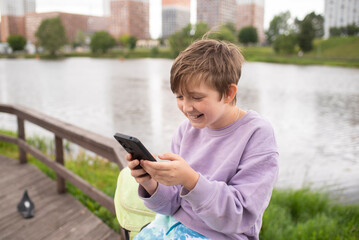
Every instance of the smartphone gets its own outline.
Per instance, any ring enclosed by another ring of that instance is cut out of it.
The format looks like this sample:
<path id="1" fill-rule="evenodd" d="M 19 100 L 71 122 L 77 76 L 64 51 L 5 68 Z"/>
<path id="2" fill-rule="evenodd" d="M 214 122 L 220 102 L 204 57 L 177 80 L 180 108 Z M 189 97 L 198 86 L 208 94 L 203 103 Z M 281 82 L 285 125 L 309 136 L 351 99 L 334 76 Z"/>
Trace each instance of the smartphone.
<path id="1" fill-rule="evenodd" d="M 137 138 L 130 136 L 118 133 L 117 132 L 114 136 L 114 137 L 121 145 L 126 151 L 132 155 L 132 159 L 155 161 L 157 161 Z"/>

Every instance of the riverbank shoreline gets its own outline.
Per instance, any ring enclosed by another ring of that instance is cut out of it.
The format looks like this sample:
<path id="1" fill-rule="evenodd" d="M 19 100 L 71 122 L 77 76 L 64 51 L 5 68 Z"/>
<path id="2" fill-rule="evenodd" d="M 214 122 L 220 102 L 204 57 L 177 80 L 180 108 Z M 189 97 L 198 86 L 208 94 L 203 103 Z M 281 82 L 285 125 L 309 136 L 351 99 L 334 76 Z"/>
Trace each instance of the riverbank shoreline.
<path id="1" fill-rule="evenodd" d="M 344 58 L 336 57 L 336 58 L 307 55 L 300 56 L 294 55 L 282 55 L 273 53 L 269 47 L 250 47 L 248 48 L 242 48 L 242 52 L 247 62 L 259 62 L 283 64 L 308 65 L 312 65 L 335 66 L 351 68 L 359 68 L 359 58 Z M 158 48 L 154 52 L 153 49 L 144 49 L 140 48 L 132 51 L 115 50 L 104 54 L 94 54 L 90 52 L 78 52 L 62 53 L 56 56 L 51 56 L 44 54 L 0 54 L 0 58 L 11 59 L 42 59 L 53 60 L 76 57 L 102 58 L 107 59 L 117 59 L 124 60 L 129 59 L 152 58 L 174 59 L 175 58 L 170 50 L 166 48 Z"/>

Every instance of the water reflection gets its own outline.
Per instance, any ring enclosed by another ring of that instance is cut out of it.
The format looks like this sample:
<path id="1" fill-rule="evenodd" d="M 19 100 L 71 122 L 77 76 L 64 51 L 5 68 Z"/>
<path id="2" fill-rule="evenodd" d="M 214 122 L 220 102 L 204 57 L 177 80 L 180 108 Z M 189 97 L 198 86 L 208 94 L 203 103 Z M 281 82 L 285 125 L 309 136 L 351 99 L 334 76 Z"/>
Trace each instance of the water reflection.
<path id="1" fill-rule="evenodd" d="M 275 129 L 280 153 L 280 177 L 277 185 L 281 187 L 299 187 L 308 184 L 318 187 L 327 187 L 354 195 L 350 191 L 358 193 L 359 171 L 359 100 L 359 70 L 333 67 L 285 65 L 259 63 L 245 63 L 237 97 L 239 106 L 245 109 L 253 109 L 271 121 Z M 172 134 L 184 118 L 176 106 L 175 98 L 169 87 L 169 71 L 173 61 L 161 59 L 118 60 L 80 58 L 73 58 L 60 61 L 16 60 L 0 59 L 0 101 L 6 103 L 21 104 L 89 130 L 111 138 L 116 131 L 136 136 L 154 153 L 169 152 Z M 0 114 L 0 128 L 16 129 L 14 119 L 4 114 Z M 38 128 L 30 127 L 26 130 L 28 135 L 41 132 Z"/>

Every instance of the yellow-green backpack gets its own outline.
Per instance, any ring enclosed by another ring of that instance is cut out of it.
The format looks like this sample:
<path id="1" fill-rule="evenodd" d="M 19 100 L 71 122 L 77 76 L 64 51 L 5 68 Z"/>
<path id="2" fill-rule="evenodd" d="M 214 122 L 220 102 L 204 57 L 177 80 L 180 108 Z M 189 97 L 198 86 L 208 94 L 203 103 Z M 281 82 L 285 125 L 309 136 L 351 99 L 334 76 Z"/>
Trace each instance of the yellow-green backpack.
<path id="1" fill-rule="evenodd" d="M 139 185 L 131 175 L 130 170 L 127 166 L 126 168 L 122 169 L 118 177 L 117 181 L 117 185 L 114 199 L 114 203 L 116 212 L 116 216 L 121 227 L 129 232 L 131 240 L 142 228 L 142 227 L 154 220 L 156 213 L 150 210 L 145 206 L 143 201 L 138 195 L 138 185 Z"/>

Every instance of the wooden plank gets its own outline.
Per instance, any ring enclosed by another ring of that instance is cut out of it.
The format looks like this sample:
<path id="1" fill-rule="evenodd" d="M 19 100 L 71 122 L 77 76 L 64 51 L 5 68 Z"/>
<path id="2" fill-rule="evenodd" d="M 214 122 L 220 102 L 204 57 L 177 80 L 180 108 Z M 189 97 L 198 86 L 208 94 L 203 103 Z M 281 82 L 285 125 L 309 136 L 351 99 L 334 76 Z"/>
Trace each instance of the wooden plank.
<path id="1" fill-rule="evenodd" d="M 3 141 L 15 144 L 19 143 L 18 142 L 17 138 L 1 134 L 0 135 L 0 141 Z"/>
<path id="2" fill-rule="evenodd" d="M 72 208 L 77 210 L 72 215 L 67 218 L 65 223 L 57 228 L 57 229 L 50 233 L 46 236 L 46 239 L 66 239 L 66 237 L 71 230 L 74 226 L 83 224 L 84 220 L 90 215 L 86 213 L 89 212 L 84 210 L 85 209 Z M 100 226 L 96 229 L 104 229 L 102 228 L 104 227 Z M 92 239 L 96 239 L 94 238 L 89 238 Z"/>
<path id="3" fill-rule="evenodd" d="M 78 240 L 96 239 L 100 239 L 102 240 L 107 239 L 111 240 L 116 239 L 121 239 L 121 236 L 117 233 L 111 230 L 111 231 L 105 228 L 94 228 L 85 235 L 84 235 Z M 124 237 L 123 239 L 125 239 Z"/>
<path id="4" fill-rule="evenodd" d="M 14 105 L 4 104 L 0 104 L 0 112 L 8 113 L 11 114 L 15 114 L 16 111 L 15 110 L 13 106 Z"/>
<path id="5" fill-rule="evenodd" d="M 73 227 L 68 233 L 65 237 L 65 239 L 71 239 L 75 240 L 80 238 L 83 235 L 87 234 L 92 229 L 97 227 L 102 223 L 100 219 L 97 219 L 97 221 L 94 221 L 91 217 L 87 217 L 80 225 L 74 225 Z"/>
<path id="6" fill-rule="evenodd" d="M 19 184 L 23 182 L 24 181 L 16 181 L 20 178 L 31 178 L 33 174 L 26 169 L 18 169 L 20 170 L 11 175 L 5 175 L 6 171 L 1 171 L 2 178 L 0 184 L 0 189 L 2 189 L 2 190 L 6 188 L 13 187 L 12 183 L 13 184 Z M 0 194 L 1 196 L 1 192 Z"/>

